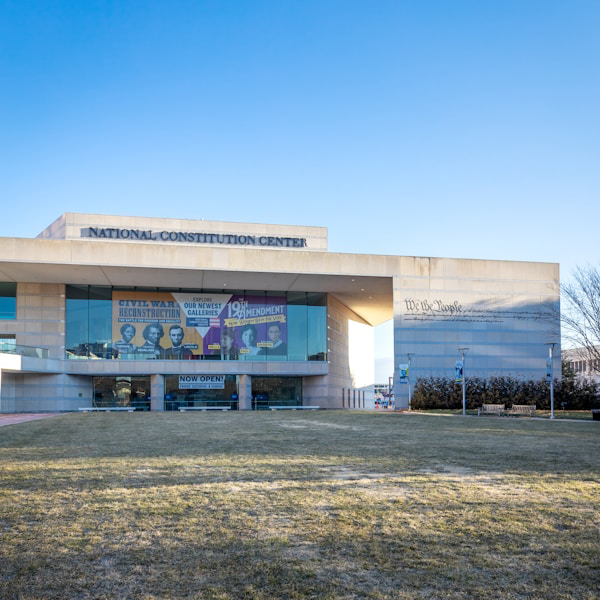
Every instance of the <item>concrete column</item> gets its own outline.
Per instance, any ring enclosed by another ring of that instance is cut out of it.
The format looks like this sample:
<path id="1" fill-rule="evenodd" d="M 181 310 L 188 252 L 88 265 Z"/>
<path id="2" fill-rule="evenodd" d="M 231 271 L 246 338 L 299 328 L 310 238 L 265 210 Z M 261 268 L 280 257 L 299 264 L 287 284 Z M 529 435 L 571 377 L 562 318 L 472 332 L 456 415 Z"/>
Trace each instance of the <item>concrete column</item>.
<path id="1" fill-rule="evenodd" d="M 164 397 L 165 393 L 164 380 L 164 375 L 156 374 L 151 376 L 151 411 L 164 411 Z"/>
<path id="2" fill-rule="evenodd" d="M 301 404 L 308 405 L 315 405 L 324 408 L 341 408 L 341 399 L 338 395 L 334 395 L 331 391 L 329 385 L 330 380 L 328 375 L 320 376 L 307 376 L 303 377 L 302 386 L 302 400 Z"/>
<path id="3" fill-rule="evenodd" d="M 238 375 L 238 388 L 239 404 L 238 406 L 239 410 L 252 410 L 252 389 L 251 376 L 246 374 L 244 375 Z"/>

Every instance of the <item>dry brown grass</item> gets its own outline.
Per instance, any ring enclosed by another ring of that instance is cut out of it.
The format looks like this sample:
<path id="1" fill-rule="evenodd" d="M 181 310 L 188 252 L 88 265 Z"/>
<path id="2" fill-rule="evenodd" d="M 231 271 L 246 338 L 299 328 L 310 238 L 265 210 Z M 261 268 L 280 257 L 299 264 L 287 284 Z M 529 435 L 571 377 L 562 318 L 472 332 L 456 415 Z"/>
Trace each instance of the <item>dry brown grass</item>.
<path id="1" fill-rule="evenodd" d="M 338 412 L 270 413 L 168 414 L 147 413 L 73 415 L 0 428 L 0 597 L 31 600 L 45 598 L 256 598 L 599 598 L 600 498 L 600 423 Z"/>

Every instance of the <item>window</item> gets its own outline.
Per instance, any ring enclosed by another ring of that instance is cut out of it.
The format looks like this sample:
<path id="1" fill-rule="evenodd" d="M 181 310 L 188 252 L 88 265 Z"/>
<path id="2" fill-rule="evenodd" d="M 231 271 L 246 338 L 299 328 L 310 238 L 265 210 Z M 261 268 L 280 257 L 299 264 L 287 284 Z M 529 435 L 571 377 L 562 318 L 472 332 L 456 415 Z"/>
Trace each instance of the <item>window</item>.
<path id="1" fill-rule="evenodd" d="M 16 352 L 16 340 L 14 334 L 0 334 L 0 352 L 8 353 L 12 354 Z"/>
<path id="2" fill-rule="evenodd" d="M 225 375 L 222 387 L 206 389 L 202 388 L 200 383 L 197 387 L 186 388 L 179 380 L 179 375 L 167 375 L 165 378 L 165 392 L 164 411 L 175 411 L 180 408 L 201 407 L 215 408 L 220 407 L 230 408 L 232 410 L 238 410 L 238 380 L 236 375 Z"/>
<path id="3" fill-rule="evenodd" d="M 271 406 L 302 406 L 302 377 L 257 376 L 252 376 L 252 409 L 255 410 L 267 409 Z"/>
<path id="4" fill-rule="evenodd" d="M 111 326 L 111 303 L 111 287 L 69 285 L 66 289 L 66 345 L 68 358 L 111 358 L 110 342 Z"/>
<path id="5" fill-rule="evenodd" d="M 93 405 L 96 407 L 124 407 L 133 408 L 137 410 L 150 410 L 150 399 L 151 381 L 149 376 L 106 376 L 104 377 L 93 377 L 94 401 Z"/>
<path id="6" fill-rule="evenodd" d="M 0 319 L 16 319 L 16 283 L 6 282 L 0 282 Z"/>

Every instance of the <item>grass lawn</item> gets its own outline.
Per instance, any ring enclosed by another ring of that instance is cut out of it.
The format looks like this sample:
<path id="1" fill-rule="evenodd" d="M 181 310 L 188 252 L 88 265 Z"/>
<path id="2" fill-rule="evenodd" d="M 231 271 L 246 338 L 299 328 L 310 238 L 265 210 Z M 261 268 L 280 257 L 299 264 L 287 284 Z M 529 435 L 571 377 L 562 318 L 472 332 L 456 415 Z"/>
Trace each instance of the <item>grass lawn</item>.
<path id="1" fill-rule="evenodd" d="M 554 419 L 585 420 L 592 420 L 592 410 L 559 410 L 555 409 L 554 414 Z M 430 409 L 426 410 L 418 410 L 413 412 L 419 413 L 432 414 L 461 415 L 462 413 L 462 409 Z M 550 418 L 551 414 L 551 410 L 543 410 L 537 409 L 535 415 L 538 418 Z M 477 409 L 467 409 L 466 411 L 467 415 L 477 415 Z M 513 416 L 510 418 L 518 418 Z"/>
<path id="2" fill-rule="evenodd" d="M 171 413 L 73 414 L 0 428 L 0 598 L 26 600 L 54 598 L 202 599 L 359 598 L 562 598 L 585 599 L 600 598 L 600 423 L 588 422 L 341 411 L 269 412 L 252 413 Z"/>

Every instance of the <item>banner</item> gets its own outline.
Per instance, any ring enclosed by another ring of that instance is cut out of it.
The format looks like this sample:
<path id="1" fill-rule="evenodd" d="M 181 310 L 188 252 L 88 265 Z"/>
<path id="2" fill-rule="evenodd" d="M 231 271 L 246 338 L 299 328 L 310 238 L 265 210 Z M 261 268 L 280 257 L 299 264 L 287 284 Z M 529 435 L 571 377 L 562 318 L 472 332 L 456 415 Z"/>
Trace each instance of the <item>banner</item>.
<path id="1" fill-rule="evenodd" d="M 145 358 L 191 360 L 202 357 L 226 360 L 247 360 L 254 356 L 287 356 L 287 306 L 285 296 L 250 296 L 227 294 L 217 294 L 113 291 L 112 327 L 113 341 L 112 351 L 115 358 Z"/>
<path id="2" fill-rule="evenodd" d="M 179 375 L 179 389 L 224 389 L 225 385 L 225 375 Z"/>
<path id="3" fill-rule="evenodd" d="M 206 354 L 218 355 L 223 359 L 235 360 L 246 359 L 258 355 L 287 356 L 287 306 L 285 297 L 273 296 L 250 296 L 232 295 L 220 314 L 220 329 L 212 329 L 208 331 L 204 339 L 204 350 Z"/>
<path id="4" fill-rule="evenodd" d="M 463 361 L 461 360 L 457 360 L 455 366 L 455 383 L 462 383 L 464 375 L 463 370 Z"/>
<path id="5" fill-rule="evenodd" d="M 547 357 L 546 362 L 546 381 L 549 382 L 553 381 L 553 370 L 552 359 Z"/>
<path id="6" fill-rule="evenodd" d="M 408 364 L 400 364 L 399 367 L 399 383 L 402 384 L 408 384 L 408 374 L 409 376 L 408 368 Z"/>

